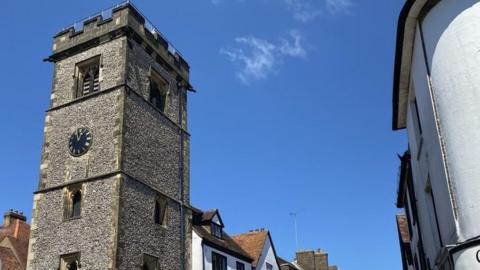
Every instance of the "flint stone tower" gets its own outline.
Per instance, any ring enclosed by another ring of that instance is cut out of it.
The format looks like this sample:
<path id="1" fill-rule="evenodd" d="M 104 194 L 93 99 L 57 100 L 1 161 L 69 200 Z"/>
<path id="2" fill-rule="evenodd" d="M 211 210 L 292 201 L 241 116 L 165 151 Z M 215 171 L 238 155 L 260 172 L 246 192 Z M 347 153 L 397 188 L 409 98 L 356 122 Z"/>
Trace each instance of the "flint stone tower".
<path id="1" fill-rule="evenodd" d="M 46 113 L 39 184 L 34 196 L 30 242 L 27 269 L 189 269 L 191 229 L 189 199 L 189 135 L 187 131 L 187 91 L 192 90 L 189 81 L 189 66 L 181 56 L 132 4 L 126 2 L 60 32 L 54 37 L 53 54 L 46 59 L 54 64 L 54 72 L 50 106 Z"/>

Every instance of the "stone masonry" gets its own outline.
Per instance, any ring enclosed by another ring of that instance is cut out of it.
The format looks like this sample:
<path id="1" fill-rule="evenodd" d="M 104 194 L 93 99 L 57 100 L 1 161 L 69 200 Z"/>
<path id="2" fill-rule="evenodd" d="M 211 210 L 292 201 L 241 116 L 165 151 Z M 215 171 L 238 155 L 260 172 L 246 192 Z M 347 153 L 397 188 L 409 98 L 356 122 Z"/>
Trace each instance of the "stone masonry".
<path id="1" fill-rule="evenodd" d="M 140 269 L 144 253 L 158 258 L 161 269 L 190 269 L 191 214 L 189 199 L 189 135 L 187 131 L 186 109 L 189 67 L 179 54 L 171 50 L 170 45 L 158 32 L 146 27 L 145 19 L 132 4 L 126 3 L 114 8 L 109 19 L 98 16 L 83 22 L 83 29 L 68 28 L 55 36 L 52 55 L 46 60 L 54 63 L 54 75 L 50 107 L 46 113 L 39 184 L 34 196 L 30 242 L 27 269 L 59 269 L 61 255 L 73 253 L 80 253 L 81 269 Z M 79 97 L 75 96 L 78 79 L 76 75 L 77 63 L 99 56 L 99 79 L 100 91 Z M 149 102 L 150 75 L 153 69 L 168 82 L 167 107 L 162 113 Z M 79 127 L 87 127 L 92 131 L 93 139 L 90 150 L 77 158 L 69 154 L 68 143 L 69 136 Z M 65 202 L 68 191 L 73 187 L 81 189 L 81 216 L 71 219 L 65 218 Z M 155 199 L 161 197 L 167 202 L 166 223 L 161 225 L 154 222 Z"/>

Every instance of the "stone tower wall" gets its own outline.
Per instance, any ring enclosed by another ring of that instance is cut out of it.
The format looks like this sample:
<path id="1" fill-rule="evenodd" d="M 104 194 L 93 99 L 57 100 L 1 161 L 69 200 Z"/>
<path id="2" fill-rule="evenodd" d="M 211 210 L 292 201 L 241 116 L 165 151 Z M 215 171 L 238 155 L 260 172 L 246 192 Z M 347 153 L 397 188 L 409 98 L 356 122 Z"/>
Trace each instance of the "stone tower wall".
<path id="1" fill-rule="evenodd" d="M 65 192 L 63 188 L 43 193 L 37 193 L 34 197 L 30 242 L 27 269 L 59 269 L 60 255 L 75 252 L 81 252 L 82 269 L 114 269 L 112 264 L 115 253 L 115 241 L 117 229 L 117 219 L 115 210 L 118 206 L 118 197 L 119 177 L 111 177 L 105 179 L 84 183 L 83 191 L 81 218 L 65 220 L 63 208 Z"/>
<path id="2" fill-rule="evenodd" d="M 120 226 L 118 242 L 118 269 L 139 269 L 142 261 L 142 254 L 145 253 L 159 258 L 161 269 L 180 269 L 180 257 L 181 253 L 180 236 L 180 221 L 179 204 L 171 200 L 167 200 L 167 213 L 165 226 L 153 222 L 155 198 L 159 193 L 148 186 L 127 177 L 125 177 L 122 185 L 121 194 Z"/>
<path id="3" fill-rule="evenodd" d="M 179 54 L 171 50 L 170 46 L 159 33 L 146 28 L 145 19 L 128 3 L 112 10 L 111 18 L 94 17 L 84 22 L 82 30 L 69 28 L 56 35 L 52 55 L 48 58 L 55 66 L 50 108 L 46 114 L 44 142 L 40 172 L 39 188 L 34 197 L 31 239 L 29 250 L 29 269 L 58 269 L 61 254 L 80 252 L 82 269 L 136 269 L 141 267 L 143 253 L 159 257 L 162 269 L 181 269 L 180 265 L 184 264 L 189 267 L 189 258 L 190 212 L 182 204 L 189 205 L 189 135 L 186 131 L 186 90 L 177 90 L 177 80 L 181 80 L 183 85 L 188 85 L 188 65 Z M 100 56 L 100 91 L 75 99 L 75 70 L 78 63 L 96 56 Z M 152 68 L 169 82 L 170 88 L 166 113 L 159 112 L 149 101 L 149 77 Z M 93 143 L 88 152 L 79 157 L 72 157 L 68 152 L 68 138 L 75 128 L 87 126 L 93 133 Z M 73 186 L 82 186 L 82 212 L 80 218 L 65 220 L 64 215 L 66 191 Z M 158 197 L 164 197 L 168 202 L 166 227 L 155 224 L 153 219 L 154 201 Z M 179 101 L 181 97 L 185 103 L 182 107 Z M 182 161 L 184 168 L 180 178 Z"/>
<path id="4" fill-rule="evenodd" d="M 296 258 L 298 265 L 302 267 L 303 270 L 329 270 L 328 265 L 328 254 L 319 250 L 313 251 L 315 250 L 306 250 L 304 251 L 300 251 L 296 253 Z"/>

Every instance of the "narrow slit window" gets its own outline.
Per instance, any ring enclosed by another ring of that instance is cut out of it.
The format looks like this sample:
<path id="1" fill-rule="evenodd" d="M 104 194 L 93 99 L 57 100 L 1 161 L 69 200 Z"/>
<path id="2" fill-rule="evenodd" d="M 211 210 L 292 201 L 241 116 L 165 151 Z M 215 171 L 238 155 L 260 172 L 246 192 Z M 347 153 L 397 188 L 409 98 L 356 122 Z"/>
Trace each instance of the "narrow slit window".
<path id="1" fill-rule="evenodd" d="M 417 101 L 415 98 L 414 103 L 414 108 L 416 116 L 417 124 L 419 133 L 422 134 L 422 127 L 421 123 L 420 118 L 418 107 Z"/>
<path id="2" fill-rule="evenodd" d="M 82 198 L 81 191 L 78 190 L 72 194 L 72 206 L 71 217 L 79 217 L 81 213 L 81 200 Z"/>
<path id="3" fill-rule="evenodd" d="M 165 200 L 160 198 L 158 198 L 155 200 L 154 211 L 154 221 L 157 225 L 158 224 L 165 226 L 166 224 L 166 216 L 167 204 Z"/>
<path id="4" fill-rule="evenodd" d="M 156 108 L 162 112 L 166 111 L 167 104 L 168 88 L 168 84 L 166 80 L 162 78 L 159 74 L 152 69 L 151 71 L 150 80 L 150 89 L 149 100 Z"/>

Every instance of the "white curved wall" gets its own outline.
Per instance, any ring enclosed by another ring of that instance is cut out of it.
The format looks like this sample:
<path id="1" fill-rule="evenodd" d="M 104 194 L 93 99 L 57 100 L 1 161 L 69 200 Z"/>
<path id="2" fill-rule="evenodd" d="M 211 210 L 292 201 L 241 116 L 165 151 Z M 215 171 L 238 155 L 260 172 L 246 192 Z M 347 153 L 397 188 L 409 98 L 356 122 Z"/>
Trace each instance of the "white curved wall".
<path id="1" fill-rule="evenodd" d="M 460 242 L 476 236 L 480 235 L 480 228 L 479 224 L 480 216 L 480 2 L 471 0 L 443 0 L 434 7 L 425 18 L 422 24 L 423 28 L 428 59 L 430 67 L 433 91 L 437 106 L 443 138 L 445 145 L 446 160 L 449 171 L 458 208 L 458 237 Z"/>

